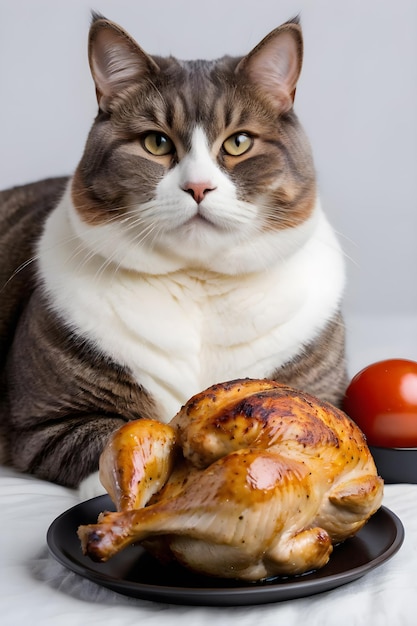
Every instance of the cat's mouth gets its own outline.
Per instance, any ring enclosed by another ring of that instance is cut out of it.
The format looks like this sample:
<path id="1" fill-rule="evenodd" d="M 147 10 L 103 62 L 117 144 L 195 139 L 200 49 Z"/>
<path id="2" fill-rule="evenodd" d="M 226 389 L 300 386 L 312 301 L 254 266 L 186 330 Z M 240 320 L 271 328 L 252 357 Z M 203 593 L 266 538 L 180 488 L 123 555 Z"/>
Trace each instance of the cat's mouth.
<path id="1" fill-rule="evenodd" d="M 220 228 L 218 224 L 213 221 L 206 216 L 199 212 L 198 212 L 179 226 L 180 228 L 187 227 L 192 227 L 207 226 L 218 229 Z"/>

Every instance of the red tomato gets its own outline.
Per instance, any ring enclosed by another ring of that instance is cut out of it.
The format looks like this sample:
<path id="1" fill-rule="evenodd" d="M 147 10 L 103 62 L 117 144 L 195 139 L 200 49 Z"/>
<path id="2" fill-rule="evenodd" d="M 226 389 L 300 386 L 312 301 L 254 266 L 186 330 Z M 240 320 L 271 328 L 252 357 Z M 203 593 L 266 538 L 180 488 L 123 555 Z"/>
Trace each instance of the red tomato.
<path id="1" fill-rule="evenodd" d="M 417 362 L 401 359 L 389 359 L 377 362 L 366 367 L 353 377 L 346 391 L 343 406 L 344 411 L 356 422 L 366 436 L 370 446 L 405 448 L 417 447 Z"/>

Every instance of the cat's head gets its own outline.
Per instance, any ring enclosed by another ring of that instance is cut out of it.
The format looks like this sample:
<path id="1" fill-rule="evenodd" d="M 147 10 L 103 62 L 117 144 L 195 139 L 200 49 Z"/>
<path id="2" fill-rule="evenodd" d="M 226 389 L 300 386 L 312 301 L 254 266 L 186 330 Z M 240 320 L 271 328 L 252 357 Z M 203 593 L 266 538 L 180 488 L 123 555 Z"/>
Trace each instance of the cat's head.
<path id="1" fill-rule="evenodd" d="M 308 236 L 315 205 L 315 176 L 309 145 L 293 110 L 293 100 L 302 62 L 302 33 L 297 20 L 286 23 L 272 32 L 246 56 L 241 58 L 224 57 L 215 61 L 188 61 L 150 56 L 119 26 L 96 14 L 91 27 L 89 41 L 89 61 L 96 88 L 99 112 L 90 133 L 82 159 L 73 178 L 72 199 L 76 210 L 73 219 L 79 233 L 89 246 L 119 265 L 145 271 L 163 271 L 187 265 L 232 273 L 255 270 L 288 255 Z"/>

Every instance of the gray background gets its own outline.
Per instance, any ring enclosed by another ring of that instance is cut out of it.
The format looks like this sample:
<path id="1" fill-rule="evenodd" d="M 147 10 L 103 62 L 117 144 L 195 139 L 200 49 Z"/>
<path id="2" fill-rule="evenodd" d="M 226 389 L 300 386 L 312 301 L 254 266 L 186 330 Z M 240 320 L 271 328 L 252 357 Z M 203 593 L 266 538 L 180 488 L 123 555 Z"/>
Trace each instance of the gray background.
<path id="1" fill-rule="evenodd" d="M 91 7 L 124 26 L 148 53 L 173 54 L 181 58 L 214 58 L 225 53 L 245 54 L 266 34 L 291 16 L 300 13 L 305 39 L 305 61 L 296 96 L 296 109 L 312 142 L 322 202 L 346 253 L 348 273 L 345 308 L 355 352 L 354 370 L 363 361 L 391 356 L 406 356 L 417 359 L 417 244 L 417 0 L 210 0 L 206 3 L 190 0 L 117 0 L 73 0 L 69 3 L 55 0 L 0 0 L 0 189 L 49 176 L 71 173 L 78 161 L 97 106 L 87 59 L 87 39 Z"/>

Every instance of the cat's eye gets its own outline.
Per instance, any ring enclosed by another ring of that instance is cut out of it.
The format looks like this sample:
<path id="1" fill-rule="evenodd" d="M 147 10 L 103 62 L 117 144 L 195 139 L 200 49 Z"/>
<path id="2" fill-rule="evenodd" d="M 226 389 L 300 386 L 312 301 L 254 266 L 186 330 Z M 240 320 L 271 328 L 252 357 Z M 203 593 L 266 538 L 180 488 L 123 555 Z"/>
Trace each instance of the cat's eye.
<path id="1" fill-rule="evenodd" d="M 151 154 L 155 156 L 165 156 L 174 152 L 175 150 L 174 145 L 170 138 L 164 134 L 159 132 L 150 132 L 145 135 L 142 141 L 144 148 Z"/>
<path id="2" fill-rule="evenodd" d="M 246 133 L 241 132 L 233 135 L 226 139 L 223 144 L 223 148 L 228 155 L 235 156 L 239 156 L 244 154 L 250 150 L 253 145 L 253 138 Z"/>

